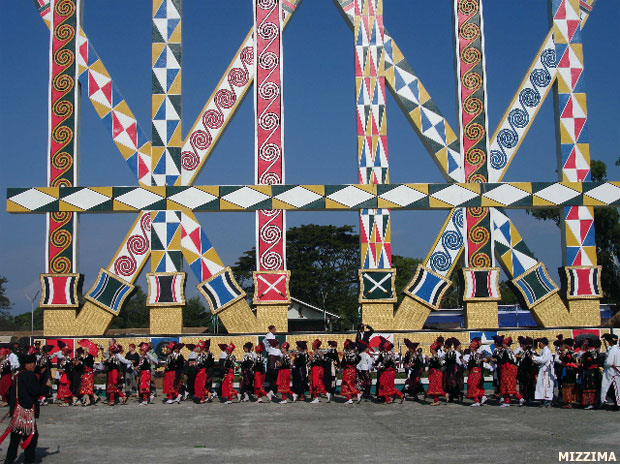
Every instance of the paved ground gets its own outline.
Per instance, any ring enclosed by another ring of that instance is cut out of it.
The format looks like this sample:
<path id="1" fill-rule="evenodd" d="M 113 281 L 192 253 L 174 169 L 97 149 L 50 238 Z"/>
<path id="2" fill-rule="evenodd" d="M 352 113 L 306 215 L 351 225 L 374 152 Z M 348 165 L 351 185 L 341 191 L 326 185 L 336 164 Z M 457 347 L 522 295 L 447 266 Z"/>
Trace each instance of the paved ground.
<path id="1" fill-rule="evenodd" d="M 245 403 L 228 405 L 217 403 L 198 405 L 188 402 L 173 405 L 155 404 L 140 407 L 137 403 L 121 406 L 69 407 L 48 406 L 43 408 L 39 422 L 41 435 L 37 455 L 44 463 L 133 463 L 176 463 L 200 461 L 221 463 L 270 462 L 291 463 L 392 462 L 457 463 L 494 462 L 557 463 L 559 451 L 613 451 L 620 462 L 620 412 L 509 407 L 501 409 L 494 404 L 477 408 L 456 404 L 446 404 L 436 407 L 410 402 L 386 405 L 363 402 L 359 405 L 345 405 L 340 400 L 336 403 L 315 405 L 297 403 L 288 405 Z M 9 441 L 0 445 L 0 456 L 4 457 Z"/>

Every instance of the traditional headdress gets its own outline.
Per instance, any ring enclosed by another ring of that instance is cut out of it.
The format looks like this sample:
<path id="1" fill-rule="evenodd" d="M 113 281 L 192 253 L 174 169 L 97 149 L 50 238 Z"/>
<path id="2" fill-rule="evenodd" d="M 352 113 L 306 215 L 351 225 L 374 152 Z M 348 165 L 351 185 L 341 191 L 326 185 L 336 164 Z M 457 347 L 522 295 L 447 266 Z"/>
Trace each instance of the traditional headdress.
<path id="1" fill-rule="evenodd" d="M 277 339 L 269 339 L 267 340 L 270 346 L 274 348 L 279 346 L 279 343 Z"/>
<path id="2" fill-rule="evenodd" d="M 495 335 L 494 337 L 493 335 L 494 344 L 497 346 L 501 346 L 503 345 L 504 337 L 503 335 Z"/>
<path id="3" fill-rule="evenodd" d="M 251 342 L 247 342 L 242 346 L 249 351 L 251 351 L 253 347 L 253 343 Z"/>
<path id="4" fill-rule="evenodd" d="M 312 344 L 312 348 L 316 350 L 316 349 L 320 348 L 321 344 L 322 344 L 321 340 L 317 339 L 315 339 Z"/>
<path id="5" fill-rule="evenodd" d="M 328 341 L 328 346 L 333 347 L 331 348 L 336 348 L 338 344 L 336 343 L 338 342 L 331 340 L 333 341 Z"/>
<path id="6" fill-rule="evenodd" d="M 509 336 L 504 338 L 503 343 L 504 344 L 508 346 L 512 344 L 513 340 L 512 337 Z"/>
<path id="7" fill-rule="evenodd" d="M 404 338 L 404 343 L 407 347 L 408 348 L 414 351 L 419 344 L 420 343 L 417 343 L 411 342 L 408 338 Z"/>
<path id="8" fill-rule="evenodd" d="M 149 343 L 145 342 L 141 342 L 138 347 L 140 351 L 144 351 L 147 352 L 150 350 L 150 346 Z"/>
<path id="9" fill-rule="evenodd" d="M 255 350 L 258 353 L 260 353 L 264 351 L 265 347 L 263 343 L 261 342 L 256 345 Z"/>
<path id="10" fill-rule="evenodd" d="M 282 348 L 286 350 L 288 350 L 290 346 L 290 344 L 286 341 L 284 341 L 281 345 Z"/>
<path id="11" fill-rule="evenodd" d="M 307 342 L 303 340 L 301 341 L 296 341 L 297 348 L 300 350 L 307 350 Z"/>
<path id="12" fill-rule="evenodd" d="M 231 341 L 226 347 L 226 351 L 232 352 L 233 350 L 234 352 L 235 346 Z"/>
<path id="13" fill-rule="evenodd" d="M 173 351 L 176 345 L 176 342 L 172 341 L 170 341 L 166 346 L 168 350 Z"/>

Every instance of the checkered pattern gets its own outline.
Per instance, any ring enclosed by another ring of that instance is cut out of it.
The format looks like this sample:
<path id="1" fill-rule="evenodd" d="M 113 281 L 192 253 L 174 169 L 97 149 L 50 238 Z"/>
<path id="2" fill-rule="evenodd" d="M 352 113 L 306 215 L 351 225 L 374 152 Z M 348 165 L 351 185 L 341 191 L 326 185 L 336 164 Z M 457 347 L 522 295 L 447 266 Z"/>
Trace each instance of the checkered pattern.
<path id="1" fill-rule="evenodd" d="M 151 214 L 151 271 L 159 273 L 180 271 L 182 266 L 181 237 L 181 219 L 182 213 L 179 211 L 153 211 Z"/>
<path id="2" fill-rule="evenodd" d="M 406 116 L 421 136 L 422 141 L 429 153 L 435 160 L 440 170 L 447 180 L 451 179 L 457 182 L 463 181 L 459 142 L 454 131 L 442 115 L 433 101 L 428 92 L 405 58 L 396 42 L 384 27 L 384 77 L 395 98 L 403 110 Z M 337 5 L 340 9 L 349 26 L 353 29 L 355 22 L 354 0 L 337 0 Z"/>
<path id="3" fill-rule="evenodd" d="M 357 127 L 359 174 L 359 184 L 389 184 L 387 140 L 387 127 L 385 97 L 385 80 L 383 71 L 384 57 L 383 16 L 383 0 L 355 0 L 354 21 Z M 386 209 L 363 209 L 360 214 L 361 260 L 363 269 L 391 268 L 390 212 Z"/>
<path id="4" fill-rule="evenodd" d="M 553 24 L 553 38 L 555 46 L 558 73 L 556 91 L 556 116 L 559 120 L 558 124 L 560 137 L 561 167 L 562 165 L 561 180 L 577 182 L 590 180 L 590 166 L 589 143 L 587 127 L 587 113 L 585 87 L 583 73 L 583 57 L 579 0 L 552 0 Z M 566 243 L 564 261 L 567 266 L 596 265 L 596 246 L 594 240 L 593 209 L 583 208 L 565 208 L 563 231 Z"/>
<path id="5" fill-rule="evenodd" d="M 154 183 L 158 185 L 173 185 L 181 174 L 181 121 L 182 109 L 181 104 L 182 22 L 182 0 L 153 0 L 152 69 L 152 155 L 151 164 Z"/>

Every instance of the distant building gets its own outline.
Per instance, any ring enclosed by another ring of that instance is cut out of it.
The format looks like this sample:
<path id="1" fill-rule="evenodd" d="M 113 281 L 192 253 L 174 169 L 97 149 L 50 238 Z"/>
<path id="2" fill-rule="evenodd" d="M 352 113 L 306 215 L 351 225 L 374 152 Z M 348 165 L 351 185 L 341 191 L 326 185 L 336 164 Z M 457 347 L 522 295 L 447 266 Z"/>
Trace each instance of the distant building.
<path id="1" fill-rule="evenodd" d="M 288 312 L 288 332 L 307 331 L 331 331 L 335 321 L 341 319 L 341 317 L 325 310 L 311 305 L 295 298 L 291 298 L 291 303 Z"/>

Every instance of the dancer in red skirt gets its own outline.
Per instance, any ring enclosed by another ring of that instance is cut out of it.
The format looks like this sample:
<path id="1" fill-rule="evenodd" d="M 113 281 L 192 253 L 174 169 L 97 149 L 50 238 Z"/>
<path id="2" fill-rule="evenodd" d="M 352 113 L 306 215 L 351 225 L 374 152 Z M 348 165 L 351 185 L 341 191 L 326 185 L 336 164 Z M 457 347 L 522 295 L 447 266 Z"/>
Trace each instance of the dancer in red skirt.
<path id="1" fill-rule="evenodd" d="M 430 347 L 431 356 L 428 360 L 429 372 L 428 380 L 429 382 L 426 396 L 434 399 L 430 406 L 439 406 L 439 397 L 445 397 L 446 394 L 443 389 L 443 378 L 441 370 L 443 362 L 441 358 L 438 354 L 439 345 L 436 341 Z"/>
<path id="2" fill-rule="evenodd" d="M 136 368 L 138 375 L 138 390 L 141 400 L 140 405 L 148 405 L 151 400 L 151 377 L 152 375 L 151 368 L 158 365 L 158 361 L 148 353 L 151 348 L 149 344 L 145 342 L 139 343 L 139 359 Z"/>
<path id="3" fill-rule="evenodd" d="M 518 392 L 516 383 L 518 370 L 516 357 L 510 346 L 512 343 L 512 337 L 495 336 L 494 340 L 496 347 L 493 354 L 493 361 L 499 366 L 499 373 L 500 385 L 499 392 L 503 399 L 499 407 L 510 407 L 511 395 L 515 396 L 521 407 L 525 402 L 523 396 Z"/>
<path id="4" fill-rule="evenodd" d="M 486 359 L 483 352 L 480 351 L 481 343 L 480 338 L 474 338 L 471 343 L 469 349 L 469 354 L 465 355 L 468 370 L 467 391 L 466 397 L 471 399 L 475 402 L 470 406 L 477 407 L 485 403 L 487 399 L 483 384 L 483 366 Z"/>
<path id="5" fill-rule="evenodd" d="M 88 406 L 91 404 L 95 404 L 99 399 L 94 393 L 94 363 L 95 359 L 88 346 L 83 348 L 83 353 L 81 359 L 83 367 L 83 372 L 81 376 L 81 381 L 80 394 L 82 395 L 83 405 Z"/>
<path id="6" fill-rule="evenodd" d="M 258 403 L 263 403 L 263 397 L 269 397 L 264 387 L 265 377 L 266 361 L 263 355 L 265 348 L 264 344 L 261 342 L 256 345 L 255 349 L 254 374 L 254 381 L 253 385 L 254 389 L 254 394 L 257 398 Z"/>
<path id="7" fill-rule="evenodd" d="M 3 346 L 0 350 L 0 397 L 2 400 L 2 407 L 5 407 L 9 405 L 9 400 L 8 395 L 12 382 L 12 371 L 10 362 L 8 359 L 8 354 L 10 353 L 10 349 Z"/>
<path id="8" fill-rule="evenodd" d="M 59 342 L 59 347 L 62 343 L 61 352 L 63 356 L 58 362 L 57 369 L 60 374 L 59 385 L 56 398 L 62 402 L 61 406 L 68 406 L 78 399 L 73 397 L 74 396 L 71 390 L 71 380 L 73 365 L 73 361 L 70 356 L 71 348 L 62 342 Z"/>
<path id="9" fill-rule="evenodd" d="M 357 352 L 353 342 L 347 338 L 344 343 L 344 350 L 341 365 L 343 370 L 341 386 L 341 395 L 347 399 L 346 404 L 353 404 L 353 397 L 355 397 L 358 404 L 361 400 L 361 394 L 356 387 L 356 367 L 360 360 L 360 356 Z"/>
<path id="10" fill-rule="evenodd" d="M 384 403 L 388 404 L 392 402 L 394 397 L 400 398 L 400 403 L 403 403 L 404 399 L 404 394 L 398 390 L 394 386 L 396 371 L 396 361 L 393 351 L 392 353 L 393 344 L 386 340 L 380 345 L 381 352 L 377 360 L 377 369 L 382 369 L 381 379 L 378 396 L 384 398 Z"/>
<path id="11" fill-rule="evenodd" d="M 168 354 L 166 361 L 163 390 L 168 399 L 166 402 L 167 404 L 180 403 L 182 396 L 181 390 L 185 364 L 185 360 L 180 351 L 184 345 L 173 341 L 166 346 Z"/>
<path id="12" fill-rule="evenodd" d="M 279 366 L 277 381 L 278 393 L 282 394 L 280 404 L 287 404 L 287 395 L 290 395 L 294 402 L 297 398 L 297 396 L 292 390 L 290 386 L 291 376 L 291 368 L 292 366 L 291 357 L 288 351 L 290 344 L 287 342 L 282 342 L 281 348 L 282 356 L 278 362 Z"/>
<path id="13" fill-rule="evenodd" d="M 121 349 L 120 345 L 115 344 L 109 347 L 109 357 L 103 363 L 107 371 L 106 393 L 108 397 L 108 406 L 114 406 L 116 401 L 117 395 L 121 400 L 121 404 L 126 404 L 128 398 L 123 391 L 123 383 L 121 378 L 120 369 L 121 369 L 119 356 Z"/>
<path id="14" fill-rule="evenodd" d="M 210 339 L 199 342 L 196 347 L 198 350 L 198 355 L 195 360 L 197 372 L 194 381 L 194 395 L 200 403 L 210 402 L 213 396 L 211 391 L 213 371 L 215 365 L 215 361 L 213 355 L 209 350 L 210 346 Z"/>
<path id="15" fill-rule="evenodd" d="M 227 345 L 223 344 L 218 345 L 226 353 L 226 357 L 222 362 L 224 377 L 222 381 L 222 397 L 226 400 L 224 404 L 231 404 L 233 397 L 237 398 L 240 402 L 241 398 L 239 392 L 235 390 L 233 385 L 234 379 L 234 374 L 236 366 L 236 359 L 233 353 L 235 346 L 232 342 Z"/>
<path id="16" fill-rule="evenodd" d="M 312 344 L 313 352 L 310 359 L 311 372 L 310 373 L 310 392 L 312 399 L 311 403 L 315 404 L 320 402 L 319 395 L 323 394 L 327 394 L 324 383 L 324 352 L 320 348 L 322 341 L 316 338 Z"/>

